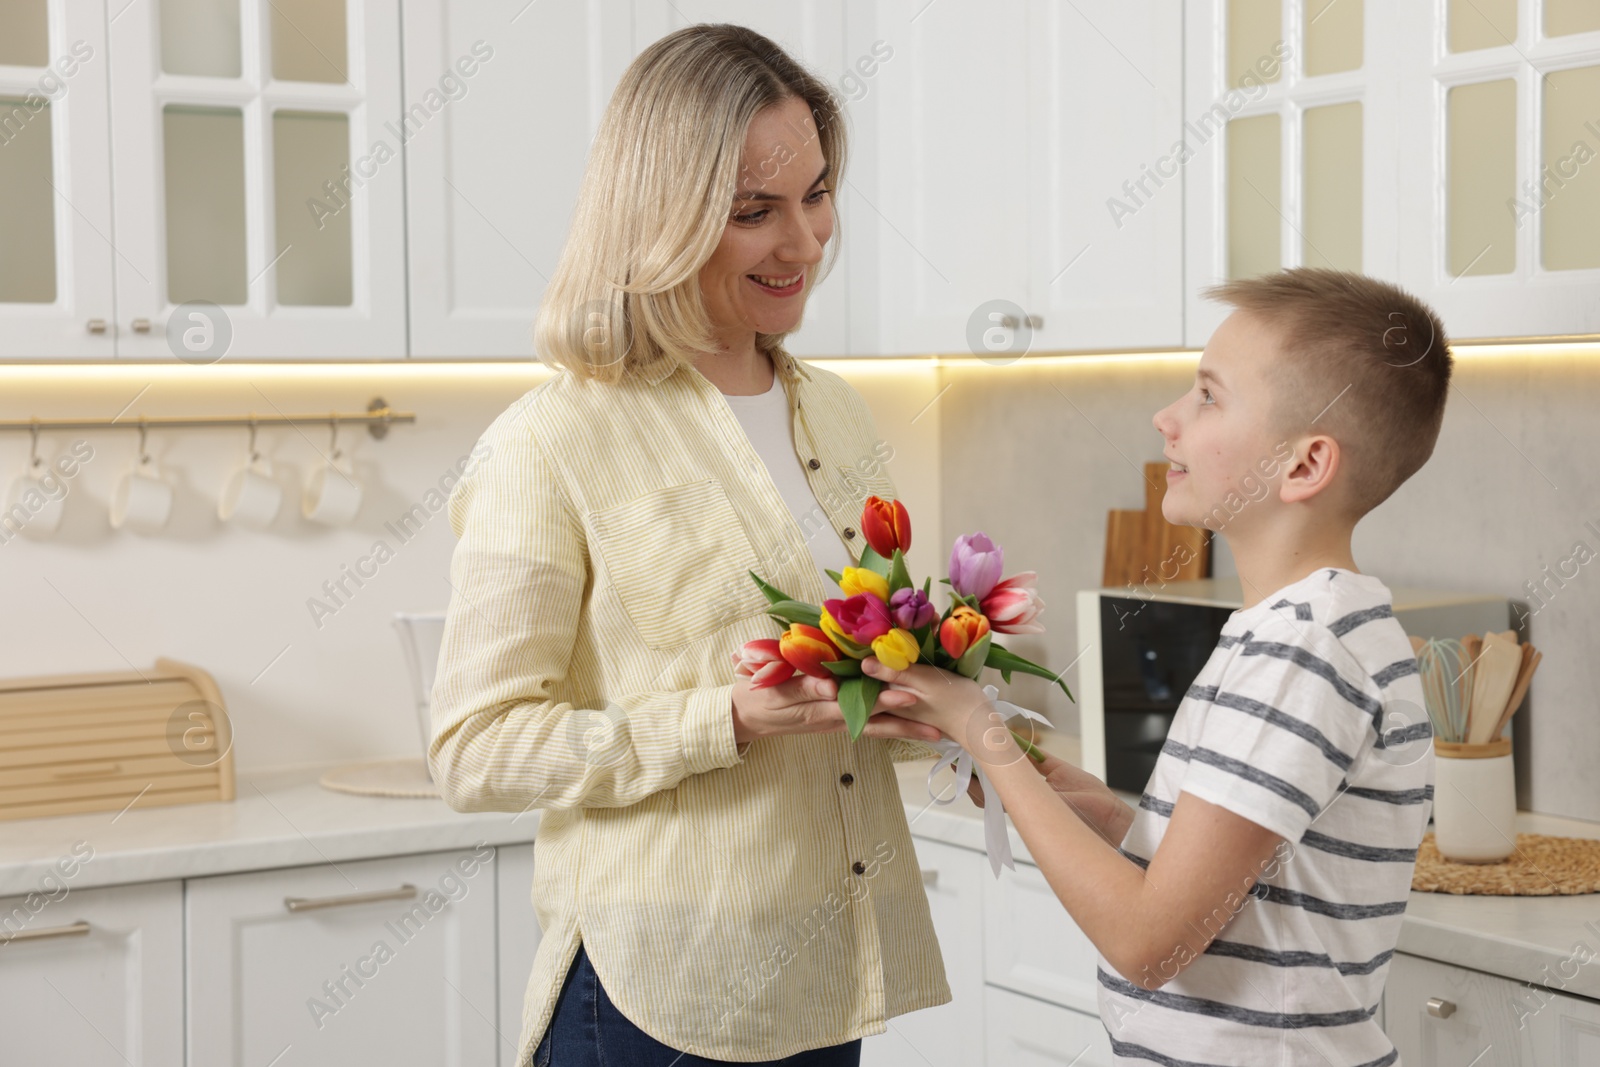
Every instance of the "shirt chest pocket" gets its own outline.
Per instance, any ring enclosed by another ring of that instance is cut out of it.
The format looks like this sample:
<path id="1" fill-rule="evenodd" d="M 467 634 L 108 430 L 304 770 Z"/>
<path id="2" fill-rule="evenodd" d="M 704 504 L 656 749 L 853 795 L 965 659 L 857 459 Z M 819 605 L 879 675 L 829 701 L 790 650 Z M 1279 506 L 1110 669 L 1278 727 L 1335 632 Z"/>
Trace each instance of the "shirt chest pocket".
<path id="1" fill-rule="evenodd" d="M 742 618 L 761 614 L 767 603 L 747 572 L 763 573 L 760 562 L 721 484 L 713 479 L 655 490 L 625 503 L 591 513 L 588 518 L 596 552 L 611 586 L 640 637 L 653 650 L 675 649 Z"/>

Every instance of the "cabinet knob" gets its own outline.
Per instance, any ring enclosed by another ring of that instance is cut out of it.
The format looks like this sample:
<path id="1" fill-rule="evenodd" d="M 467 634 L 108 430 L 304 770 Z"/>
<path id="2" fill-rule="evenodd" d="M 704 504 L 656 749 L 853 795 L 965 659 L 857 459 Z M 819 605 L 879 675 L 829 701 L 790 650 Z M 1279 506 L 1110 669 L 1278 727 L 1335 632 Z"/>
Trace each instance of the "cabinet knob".
<path id="1" fill-rule="evenodd" d="M 87 331 L 93 334 L 104 334 L 107 329 L 107 321 L 103 318 L 92 318 L 87 321 Z"/>
<path id="2" fill-rule="evenodd" d="M 1438 997 L 1431 997 L 1426 1003 L 1426 1011 L 1432 1016 L 1442 1019 L 1447 1019 L 1455 1013 L 1457 1007 L 1452 1001 Z"/>
<path id="3" fill-rule="evenodd" d="M 1015 316 L 1003 313 L 991 316 L 992 320 L 1004 329 L 1013 330 L 1018 329 L 1022 322 Z"/>
<path id="4" fill-rule="evenodd" d="M 1028 327 L 1035 330 L 1042 328 L 1043 324 L 1042 316 L 1034 314 L 1030 314 L 1026 316 L 1025 322 Z"/>
<path id="5" fill-rule="evenodd" d="M 932 887 L 937 884 L 938 877 L 938 873 L 937 869 L 921 869 L 921 874 L 922 882 L 925 887 Z"/>
<path id="6" fill-rule="evenodd" d="M 144 334 L 150 332 L 151 324 L 149 318 L 134 318 L 131 323 L 131 327 L 134 332 Z"/>

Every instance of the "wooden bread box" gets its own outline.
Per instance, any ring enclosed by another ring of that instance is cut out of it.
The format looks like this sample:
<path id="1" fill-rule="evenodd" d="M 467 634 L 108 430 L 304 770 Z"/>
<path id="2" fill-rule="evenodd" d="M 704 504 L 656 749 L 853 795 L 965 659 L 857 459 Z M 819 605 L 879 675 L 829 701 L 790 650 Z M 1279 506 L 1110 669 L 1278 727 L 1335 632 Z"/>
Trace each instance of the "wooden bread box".
<path id="1" fill-rule="evenodd" d="M 215 681 L 201 668 L 159 657 L 153 670 L 49 676 L 0 680 L 0 821 L 103 810 L 121 811 L 135 802 L 141 808 L 210 801 L 233 801 L 235 793 L 231 724 Z"/>

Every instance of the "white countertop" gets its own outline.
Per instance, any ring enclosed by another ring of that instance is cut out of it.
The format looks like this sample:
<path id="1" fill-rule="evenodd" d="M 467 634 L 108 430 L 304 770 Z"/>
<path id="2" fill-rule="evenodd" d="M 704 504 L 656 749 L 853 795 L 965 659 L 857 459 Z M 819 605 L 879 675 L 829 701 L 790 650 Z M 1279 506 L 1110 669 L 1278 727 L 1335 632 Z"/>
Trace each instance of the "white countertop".
<path id="1" fill-rule="evenodd" d="M 326 790 L 317 781 L 324 767 L 241 774 L 235 801 L 183 805 L 0 822 L 0 898 L 40 889 L 42 878 L 81 841 L 94 851 L 67 882 L 74 889 L 464 848 L 532 842 L 537 832 L 538 812 L 458 813 L 439 800 L 365 797 Z M 1410 897 L 1398 947 L 1404 952 L 1600 1000 L 1600 966 L 1578 966 L 1576 976 L 1563 982 L 1561 964 L 1580 942 L 1600 956 L 1600 894 L 1560 897 L 1487 897 L 1413 892 Z M 982 813 L 963 792 L 944 805 L 930 801 L 926 783 L 931 760 L 897 765 L 907 818 L 915 835 L 979 851 L 983 850 Z M 1600 839 L 1600 824 L 1520 812 L 1518 831 Z M 1068 760 L 1078 759 L 1076 736 L 1046 733 L 1040 746 Z M 1018 862 L 1030 862 L 1030 854 L 1014 828 L 1010 830 L 1011 847 Z"/>
<path id="2" fill-rule="evenodd" d="M 94 854 L 65 882 L 74 889 L 369 858 L 532 841 L 537 833 L 538 813 L 458 813 L 441 800 L 359 796 L 330 790 L 318 785 L 323 766 L 239 775 L 235 801 L 198 803 L 141 809 L 137 803 L 123 813 L 109 811 L 0 822 L 0 896 L 21 895 L 40 888 L 40 880 L 62 856 L 72 858 L 74 844 L 85 841 Z"/>

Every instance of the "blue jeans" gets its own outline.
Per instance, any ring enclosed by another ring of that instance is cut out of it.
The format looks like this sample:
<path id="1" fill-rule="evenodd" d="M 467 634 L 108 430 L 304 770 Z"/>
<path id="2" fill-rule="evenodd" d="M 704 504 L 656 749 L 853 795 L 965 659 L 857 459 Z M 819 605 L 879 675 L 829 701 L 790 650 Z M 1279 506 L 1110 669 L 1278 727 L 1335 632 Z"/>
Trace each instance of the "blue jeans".
<path id="1" fill-rule="evenodd" d="M 551 1021 L 533 1056 L 534 1067 L 726 1067 L 734 1061 L 714 1060 L 678 1052 L 654 1039 L 631 1023 L 609 1000 L 581 944 L 564 983 Z M 839 1045 L 805 1051 L 783 1059 L 744 1064 L 740 1067 L 859 1067 L 861 1043 L 858 1039 Z"/>

